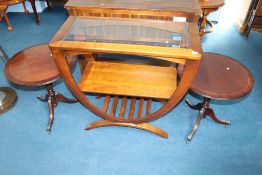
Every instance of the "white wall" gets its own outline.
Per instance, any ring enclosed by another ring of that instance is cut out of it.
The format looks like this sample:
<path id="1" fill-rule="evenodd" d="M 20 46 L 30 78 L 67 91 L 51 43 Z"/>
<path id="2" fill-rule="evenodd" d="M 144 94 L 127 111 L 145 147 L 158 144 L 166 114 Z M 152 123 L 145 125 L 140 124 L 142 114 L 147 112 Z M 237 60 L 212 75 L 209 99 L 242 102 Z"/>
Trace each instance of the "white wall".
<path id="1" fill-rule="evenodd" d="M 237 28 L 240 32 L 243 32 L 244 26 L 243 26 L 245 18 L 246 17 L 249 6 L 250 6 L 251 0 L 227 0 L 226 2 L 229 10 L 233 15 L 234 22 Z"/>

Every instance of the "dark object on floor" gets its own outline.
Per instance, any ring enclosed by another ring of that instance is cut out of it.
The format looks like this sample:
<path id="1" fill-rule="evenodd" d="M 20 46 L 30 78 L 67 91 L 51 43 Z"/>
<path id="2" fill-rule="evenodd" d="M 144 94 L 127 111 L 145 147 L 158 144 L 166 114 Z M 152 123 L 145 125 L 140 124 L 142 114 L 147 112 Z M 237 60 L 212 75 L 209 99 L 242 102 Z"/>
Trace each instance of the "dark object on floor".
<path id="1" fill-rule="evenodd" d="M 0 21 L 2 21 L 2 17 L 1 15 L 3 15 L 3 17 L 4 17 L 6 21 L 8 26 L 8 30 L 11 31 L 13 30 L 13 26 L 12 28 L 10 21 L 6 12 L 8 7 L 8 6 L 20 3 L 22 3 L 24 8 L 24 13 L 27 14 L 30 12 L 26 9 L 25 0 L 0 0 L 0 17 Z M 35 4 L 35 0 L 29 0 L 29 1 L 31 4 L 34 14 L 36 23 L 38 24 L 40 23 L 40 19 L 37 12 Z M 46 0 L 47 5 L 50 11 L 50 9 L 51 9 L 49 4 L 49 0 Z"/>
<path id="2" fill-rule="evenodd" d="M 60 74 L 51 55 L 48 45 L 38 45 L 30 48 L 25 49 L 19 52 L 10 59 L 7 63 L 5 67 L 5 74 L 8 79 L 12 82 L 19 85 L 30 86 L 40 86 L 45 85 L 47 89 L 47 93 L 45 97 L 39 97 L 37 98 L 43 101 L 47 101 L 50 113 L 50 116 L 47 129 L 50 134 L 51 129 L 54 118 L 54 109 L 58 104 L 58 102 L 73 103 L 77 102 L 77 100 L 69 99 L 58 93 L 54 92 L 52 83 L 60 78 Z M 71 69 L 75 62 L 75 58 L 69 57 L 67 60 L 69 66 Z"/>
<path id="3" fill-rule="evenodd" d="M 209 107 L 209 103 L 211 99 L 225 100 L 236 99 L 244 96 L 248 94 L 251 90 L 253 86 L 254 81 L 252 76 L 246 67 L 237 61 L 229 57 L 223 55 L 212 53 L 204 53 L 200 67 L 196 76 L 190 88 L 190 90 L 199 95 L 203 96 L 204 98 L 203 102 L 196 105 L 191 105 L 187 99 L 186 104 L 191 108 L 200 111 L 196 122 L 191 132 L 187 138 L 187 142 L 191 141 L 191 140 L 199 126 L 201 120 L 207 116 L 211 117 L 216 123 L 222 124 L 226 126 L 230 125 L 230 121 L 224 121 L 217 118 L 213 110 Z"/>
<path id="4" fill-rule="evenodd" d="M 16 93 L 12 88 L 6 87 L 0 87 L 0 114 L 5 112 L 12 108 L 13 107 L 15 103 L 17 98 Z"/>
<path id="5" fill-rule="evenodd" d="M 199 3 L 201 7 L 202 11 L 202 16 L 199 20 L 200 24 L 200 36 L 203 36 L 204 34 L 212 32 L 214 28 L 214 24 L 206 18 L 212 12 L 213 12 L 217 10 L 225 4 L 224 1 L 225 0 L 199 0 Z M 210 27 L 210 29 L 206 30 L 206 25 L 207 23 Z"/>
<path id="6" fill-rule="evenodd" d="M 3 50 L 1 46 L 0 47 L 0 57 L 4 63 L 5 65 L 9 59 L 7 55 L 4 50 Z"/>
<path id="7" fill-rule="evenodd" d="M 15 103 L 17 98 L 16 93 L 12 88 L 8 87 L 0 87 L 0 114 L 3 113 L 7 111 L 13 107 Z M 0 57 L 5 64 L 8 60 L 9 59 L 7 55 L 1 47 L 0 45 Z"/>

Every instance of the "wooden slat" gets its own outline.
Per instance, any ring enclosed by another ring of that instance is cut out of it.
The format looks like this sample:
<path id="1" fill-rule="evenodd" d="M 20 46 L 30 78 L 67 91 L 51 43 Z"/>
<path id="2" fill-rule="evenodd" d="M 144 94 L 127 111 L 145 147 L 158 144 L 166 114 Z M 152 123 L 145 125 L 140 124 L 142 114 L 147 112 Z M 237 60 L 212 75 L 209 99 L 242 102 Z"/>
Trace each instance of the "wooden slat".
<path id="1" fill-rule="evenodd" d="M 120 111 L 119 117 L 120 119 L 124 119 L 125 110 L 126 110 L 127 97 L 123 97 Z"/>
<path id="2" fill-rule="evenodd" d="M 144 99 L 145 98 L 140 98 L 139 104 L 138 115 L 138 119 L 142 119 L 143 113 Z"/>
<path id="3" fill-rule="evenodd" d="M 129 111 L 128 119 L 131 120 L 134 118 L 134 114 L 135 108 L 136 99 L 137 98 L 133 97 L 132 96 L 131 103 Z"/>
<path id="4" fill-rule="evenodd" d="M 87 64 L 87 60 L 82 56 L 80 55 L 79 57 L 78 55 L 78 59 L 80 71 L 81 75 L 83 75 L 83 73 Z"/>
<path id="5" fill-rule="evenodd" d="M 147 102 L 146 113 L 147 118 L 151 113 L 152 99 L 147 99 Z"/>
<path id="6" fill-rule="evenodd" d="M 110 96 L 108 96 L 110 95 L 106 96 L 103 104 L 103 109 L 106 113 L 110 100 Z"/>
<path id="7" fill-rule="evenodd" d="M 113 102 L 111 110 L 111 114 L 115 115 L 115 114 L 117 107 L 119 97 L 117 96 L 115 96 L 113 100 Z"/>
<path id="8" fill-rule="evenodd" d="M 166 67 L 143 65 L 139 65 L 119 63 L 99 62 L 89 62 L 83 75 L 78 86 L 82 91 L 86 92 L 118 95 L 138 97 L 145 97 L 158 98 L 169 99 L 175 91 L 177 85 L 176 80 L 177 76 L 176 69 L 172 67 Z"/>

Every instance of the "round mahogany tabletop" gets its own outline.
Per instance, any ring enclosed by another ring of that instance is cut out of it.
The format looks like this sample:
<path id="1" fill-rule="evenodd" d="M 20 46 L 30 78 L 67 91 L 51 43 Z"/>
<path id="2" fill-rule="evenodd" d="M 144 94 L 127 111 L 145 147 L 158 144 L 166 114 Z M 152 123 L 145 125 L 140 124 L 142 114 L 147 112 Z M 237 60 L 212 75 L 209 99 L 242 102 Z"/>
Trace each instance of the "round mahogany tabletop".
<path id="1" fill-rule="evenodd" d="M 213 53 L 203 53 L 202 61 L 199 69 L 197 74 L 190 87 L 190 90 L 202 96 L 213 99 L 234 99 L 239 98 L 249 93 L 253 86 L 254 81 L 252 76 L 248 69 L 243 65 L 239 62 L 231 58 L 224 55 Z"/>
<path id="2" fill-rule="evenodd" d="M 224 0 L 199 0 L 200 7 L 203 9 L 209 9 L 218 8 L 224 5 L 224 3 L 225 5 Z"/>
<path id="3" fill-rule="evenodd" d="M 34 86 L 45 85 L 53 82 L 60 78 L 60 74 L 52 57 L 51 52 L 48 45 L 38 45 L 23 50 L 14 55 L 7 63 L 5 67 L 5 74 L 8 80 L 16 84 L 30 86 Z M 75 62 L 75 58 L 68 58 L 68 62 L 70 69 Z"/>

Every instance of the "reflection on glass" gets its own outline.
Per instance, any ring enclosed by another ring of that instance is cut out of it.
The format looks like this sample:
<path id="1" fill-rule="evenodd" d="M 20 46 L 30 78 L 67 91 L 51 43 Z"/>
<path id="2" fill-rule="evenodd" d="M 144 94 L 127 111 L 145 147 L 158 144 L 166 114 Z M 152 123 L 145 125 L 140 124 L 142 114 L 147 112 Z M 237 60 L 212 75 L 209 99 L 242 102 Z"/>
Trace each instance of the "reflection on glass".
<path id="1" fill-rule="evenodd" d="M 140 20 L 118 19 L 99 19 L 77 18 L 74 23 L 66 34 L 63 39 L 65 41 L 76 41 L 93 42 L 114 43 L 125 44 L 146 45 L 155 46 L 183 48 L 189 47 L 188 44 L 188 27 L 187 23 L 180 23 L 161 21 Z"/>
<path id="2" fill-rule="evenodd" d="M 181 12 L 194 13 L 201 13 L 201 9 L 199 5 L 199 0 L 142 0 L 144 1 L 138 0 L 69 0 L 66 5 L 66 7 L 73 7 L 78 6 L 82 8 L 85 7 L 101 8 L 122 9 L 131 9 L 150 10 L 173 11 Z"/>

